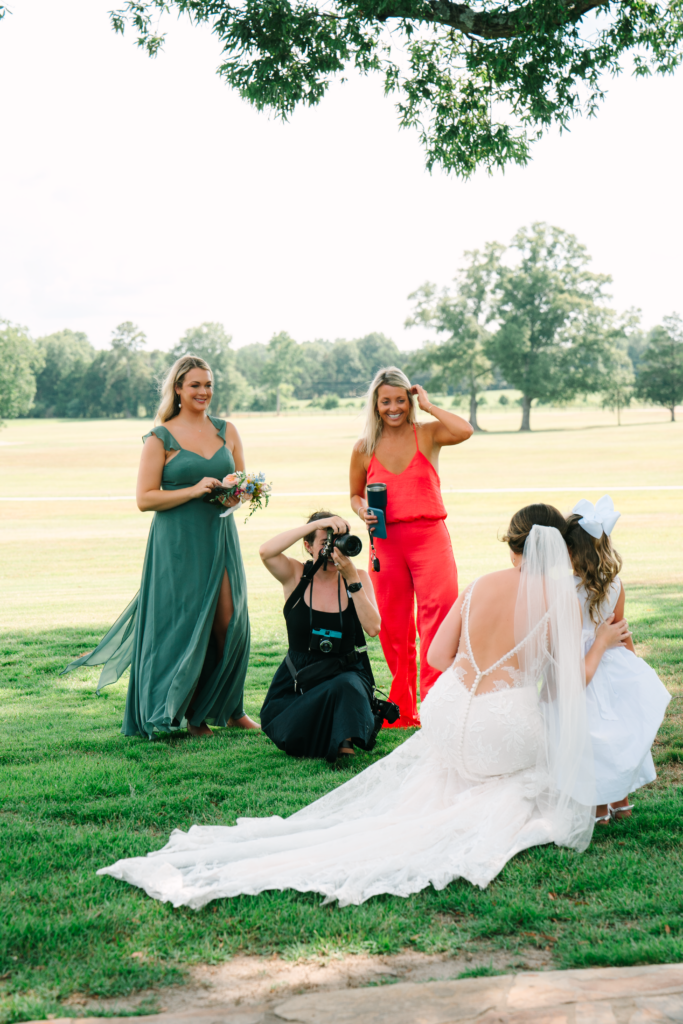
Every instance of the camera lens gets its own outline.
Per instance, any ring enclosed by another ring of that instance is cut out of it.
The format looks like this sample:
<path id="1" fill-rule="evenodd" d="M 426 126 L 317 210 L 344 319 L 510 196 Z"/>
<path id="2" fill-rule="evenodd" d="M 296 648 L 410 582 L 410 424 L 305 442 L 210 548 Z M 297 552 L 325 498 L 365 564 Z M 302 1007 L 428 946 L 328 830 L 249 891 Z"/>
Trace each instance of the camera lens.
<path id="1" fill-rule="evenodd" d="M 362 550 L 362 540 L 358 537 L 347 533 L 335 537 L 335 545 L 341 553 L 348 557 L 352 557 L 358 555 Z"/>
<path id="2" fill-rule="evenodd" d="M 333 649 L 333 643 L 329 639 L 325 639 L 320 642 L 319 648 L 321 652 L 326 653 L 330 653 Z"/>

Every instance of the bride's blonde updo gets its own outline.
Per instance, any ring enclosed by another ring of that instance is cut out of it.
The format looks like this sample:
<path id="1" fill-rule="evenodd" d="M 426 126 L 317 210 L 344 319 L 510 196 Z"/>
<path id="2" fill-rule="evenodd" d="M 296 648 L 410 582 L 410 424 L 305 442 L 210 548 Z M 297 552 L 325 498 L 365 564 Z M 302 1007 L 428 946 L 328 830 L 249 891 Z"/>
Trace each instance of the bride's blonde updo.
<path id="1" fill-rule="evenodd" d="M 175 389 L 177 385 L 181 385 L 187 372 L 192 369 L 202 369 L 212 374 L 210 366 L 201 358 L 190 353 L 179 358 L 171 367 L 162 383 L 160 403 L 155 416 L 154 425 L 160 425 L 177 416 L 180 410 L 180 398 Z"/>
<path id="2" fill-rule="evenodd" d="M 567 528 L 567 523 L 560 511 L 553 506 L 542 503 L 527 506 L 521 509 L 513 515 L 506 534 L 500 539 L 509 545 L 510 549 L 517 554 L 523 554 L 525 542 L 533 526 L 537 525 L 556 528 L 564 538 Z"/>

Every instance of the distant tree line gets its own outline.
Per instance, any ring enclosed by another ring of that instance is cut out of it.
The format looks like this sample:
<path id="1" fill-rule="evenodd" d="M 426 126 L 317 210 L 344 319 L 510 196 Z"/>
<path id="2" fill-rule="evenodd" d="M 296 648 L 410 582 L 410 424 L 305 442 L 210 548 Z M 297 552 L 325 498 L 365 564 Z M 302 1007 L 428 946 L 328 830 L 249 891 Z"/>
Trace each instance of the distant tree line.
<path id="1" fill-rule="evenodd" d="M 208 322 L 187 330 L 172 350 L 147 350 L 145 334 L 129 321 L 115 328 L 108 349 L 95 350 L 85 334 L 67 329 L 33 340 L 25 328 L 0 320 L 0 417 L 123 417 L 152 416 L 158 404 L 160 382 L 177 357 L 190 352 L 205 358 L 214 371 L 214 410 L 227 414 L 237 410 L 278 411 L 291 396 L 331 409 L 342 399 L 361 395 L 380 366 L 401 365 L 413 380 L 438 391 L 462 396 L 469 404 L 469 419 L 478 430 L 477 414 L 482 395 L 489 387 L 516 388 L 521 394 L 521 430 L 529 430 L 532 404 L 565 404 L 581 394 L 600 393 L 604 406 L 619 411 L 637 398 L 667 407 L 675 419 L 675 407 L 683 401 L 683 320 L 675 313 L 645 334 L 635 313 L 618 316 L 607 304 L 605 289 L 610 278 L 590 272 L 588 251 L 571 234 L 542 223 L 520 230 L 507 248 L 495 242 L 465 255 L 465 265 L 450 287 L 441 289 L 428 282 L 410 296 L 414 306 L 406 324 L 430 334 L 414 352 L 401 352 L 390 338 L 375 332 L 355 340 L 297 342 L 283 331 L 268 341 L 235 349 L 222 324 Z"/>

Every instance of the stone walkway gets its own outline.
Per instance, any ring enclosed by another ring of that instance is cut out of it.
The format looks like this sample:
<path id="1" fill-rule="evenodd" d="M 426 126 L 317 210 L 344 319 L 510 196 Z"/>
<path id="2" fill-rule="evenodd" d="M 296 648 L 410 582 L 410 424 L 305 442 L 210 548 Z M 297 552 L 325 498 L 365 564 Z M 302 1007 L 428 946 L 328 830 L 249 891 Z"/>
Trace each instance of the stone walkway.
<path id="1" fill-rule="evenodd" d="M 309 993 L 284 999 L 275 997 L 257 1006 L 219 1006 L 130 1018 L 61 1018 L 53 1024 L 83 1024 L 96 1021 L 107 1024 L 231 1024 L 411 1024 L 595 1024 L 683 1024 L 683 965 L 659 965 L 642 967 L 532 972 L 497 977 L 389 985 Z"/>

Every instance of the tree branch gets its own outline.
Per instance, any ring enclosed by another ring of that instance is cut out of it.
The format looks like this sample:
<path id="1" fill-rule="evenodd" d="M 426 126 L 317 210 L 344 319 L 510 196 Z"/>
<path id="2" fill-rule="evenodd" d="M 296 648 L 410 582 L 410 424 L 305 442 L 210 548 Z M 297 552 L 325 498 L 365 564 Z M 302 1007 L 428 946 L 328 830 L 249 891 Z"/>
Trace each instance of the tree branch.
<path id="1" fill-rule="evenodd" d="M 456 3 L 451 0 L 427 0 L 427 5 L 431 10 L 431 15 L 427 13 L 423 14 L 420 20 L 428 21 L 455 29 L 468 36 L 475 36 L 489 40 L 514 38 L 527 30 L 528 8 L 523 6 L 510 11 L 477 11 L 464 4 Z M 609 0 L 563 0 L 561 6 L 564 10 L 564 17 L 557 17 L 557 25 L 576 22 L 588 12 L 599 7 L 608 6 Z M 384 11 L 379 20 L 383 21 L 392 18 L 414 18 L 416 13 L 400 9 L 400 3 L 395 11 Z"/>

